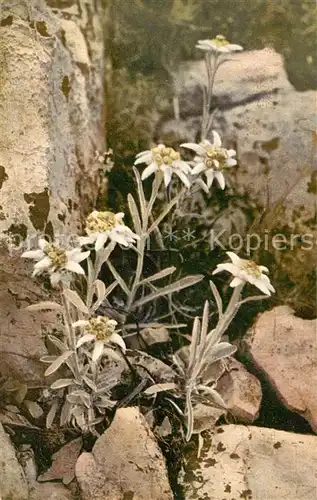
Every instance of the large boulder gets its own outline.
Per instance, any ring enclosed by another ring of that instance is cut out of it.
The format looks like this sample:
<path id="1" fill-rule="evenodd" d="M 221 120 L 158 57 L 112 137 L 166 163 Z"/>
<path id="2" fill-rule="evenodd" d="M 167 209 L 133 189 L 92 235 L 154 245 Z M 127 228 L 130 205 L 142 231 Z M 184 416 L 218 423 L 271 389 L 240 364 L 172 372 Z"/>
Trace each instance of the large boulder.
<path id="1" fill-rule="evenodd" d="M 34 366 L 44 347 L 42 337 L 54 323 L 54 318 L 46 315 L 33 316 L 22 311 L 23 307 L 45 295 L 41 287 L 30 279 L 31 264 L 18 262 L 22 250 L 33 246 L 39 233 L 62 238 L 67 241 L 82 227 L 82 218 L 91 208 L 98 194 L 100 167 L 94 160 L 96 150 L 102 150 L 104 142 L 104 21 L 106 17 L 101 0 L 92 3 L 81 2 L 81 8 L 74 2 L 61 2 L 38 0 L 2 0 L 0 16 L 0 62 L 1 72 L 0 105 L 0 307 L 2 318 L 0 325 L 0 372 L 36 382 L 42 379 L 42 371 Z"/>
<path id="2" fill-rule="evenodd" d="M 317 431 L 317 401 L 316 397 L 317 377 L 317 320 L 306 320 L 295 316 L 293 310 L 287 306 L 279 306 L 260 315 L 244 339 L 244 346 L 250 358 L 259 371 L 260 370 L 270 383 L 285 406 L 289 409 L 298 413 L 308 421 L 316 433 Z"/>
<path id="3" fill-rule="evenodd" d="M 218 427 L 213 435 L 206 438 L 200 457 L 189 457 L 181 476 L 180 481 L 185 491 L 185 500 L 231 500 L 235 499 L 256 500 L 264 499 L 285 500 L 315 500 L 317 484 L 316 480 L 317 436 L 294 434 L 273 429 L 233 425 L 222 426 Z"/>
<path id="4" fill-rule="evenodd" d="M 118 410 L 110 427 L 96 442 L 91 453 L 82 453 L 76 464 L 76 476 L 81 489 L 83 500 L 121 500 L 125 498 L 134 498 L 138 500 L 172 500 L 173 496 L 171 492 L 163 457 L 153 436 L 144 418 L 137 408 L 126 408 Z"/>

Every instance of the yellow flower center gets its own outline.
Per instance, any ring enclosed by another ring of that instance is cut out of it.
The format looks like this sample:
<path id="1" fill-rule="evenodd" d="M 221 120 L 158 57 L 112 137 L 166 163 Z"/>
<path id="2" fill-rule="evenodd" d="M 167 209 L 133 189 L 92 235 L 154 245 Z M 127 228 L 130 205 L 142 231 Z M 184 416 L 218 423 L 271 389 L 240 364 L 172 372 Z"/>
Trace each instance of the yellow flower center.
<path id="1" fill-rule="evenodd" d="M 43 250 L 47 257 L 51 260 L 52 264 L 53 267 L 61 269 L 67 262 L 67 258 L 66 251 L 63 249 L 58 247 L 58 246 L 51 244 L 47 244 L 44 250 Z"/>
<path id="2" fill-rule="evenodd" d="M 218 47 L 220 47 L 230 45 L 230 42 L 222 35 L 217 35 L 216 38 L 212 39 L 211 40 L 212 43 Z"/>
<path id="3" fill-rule="evenodd" d="M 105 342 L 108 341 L 115 330 L 115 326 L 107 316 L 98 316 L 89 320 L 89 324 L 86 328 L 87 332 L 94 335 L 96 338 L 96 340 L 101 340 Z"/>
<path id="4" fill-rule="evenodd" d="M 120 223 L 112 212 L 104 211 L 106 212 L 93 212 L 87 217 L 86 224 L 86 230 L 93 232 L 105 232 L 114 228 L 118 224 Z"/>
<path id="5" fill-rule="evenodd" d="M 159 148 L 161 147 L 156 147 L 152 149 L 151 150 L 151 151 L 153 155 L 153 159 L 158 166 L 161 167 L 165 165 L 171 166 L 175 160 L 179 160 L 181 155 L 172 148 L 168 147 Z"/>
<path id="6" fill-rule="evenodd" d="M 215 170 L 221 170 L 225 168 L 226 166 L 227 155 L 226 151 L 222 148 L 213 148 L 206 151 L 206 156 L 204 162 L 207 168 L 211 168 Z M 215 166 L 214 160 L 216 160 L 219 162 L 219 166 Z"/>
<path id="7" fill-rule="evenodd" d="M 250 260 L 244 260 L 243 263 L 243 269 L 249 274 L 257 278 L 260 278 L 262 274 L 262 272 L 260 268 L 254 261 Z"/>

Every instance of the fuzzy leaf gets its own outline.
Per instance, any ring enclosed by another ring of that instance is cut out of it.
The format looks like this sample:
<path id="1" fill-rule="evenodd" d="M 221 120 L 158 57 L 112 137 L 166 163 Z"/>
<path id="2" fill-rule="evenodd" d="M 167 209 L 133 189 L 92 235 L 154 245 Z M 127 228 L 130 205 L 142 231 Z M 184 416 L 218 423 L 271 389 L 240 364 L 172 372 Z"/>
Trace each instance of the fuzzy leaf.
<path id="1" fill-rule="evenodd" d="M 219 342 L 221 343 L 215 345 L 211 349 L 206 352 L 206 361 L 209 362 L 214 363 L 214 362 L 219 360 L 230 356 L 236 352 L 237 348 L 237 347 L 229 343 L 225 342 Z"/>
<path id="2" fill-rule="evenodd" d="M 217 305 L 219 317 L 221 317 L 223 313 L 223 305 L 221 297 L 215 284 L 210 280 L 209 283 L 210 287 L 215 299 Z"/>
<path id="3" fill-rule="evenodd" d="M 222 408 L 226 409 L 227 408 L 226 404 L 219 393 L 214 389 L 210 387 L 202 385 L 200 385 L 196 388 L 200 391 L 207 393 L 208 395 L 212 400 L 214 402 L 219 406 Z"/>
<path id="4" fill-rule="evenodd" d="M 43 301 L 36 304 L 31 305 L 26 307 L 25 309 L 29 311 L 33 311 L 52 310 L 59 310 L 61 311 L 63 309 L 61 305 L 55 302 L 51 301 Z"/>
<path id="5" fill-rule="evenodd" d="M 177 388 L 177 385 L 174 383 L 163 383 L 161 384 L 155 384 L 150 387 L 144 391 L 144 394 L 149 395 L 153 395 L 163 391 L 167 391 L 172 390 Z"/>
<path id="6" fill-rule="evenodd" d="M 74 379 L 60 379 L 51 384 L 51 389 L 60 389 L 71 385 L 75 383 Z"/>
<path id="7" fill-rule="evenodd" d="M 46 418 L 46 428 L 48 428 L 49 429 L 52 425 L 56 415 L 58 408 L 58 402 L 54 400 L 49 411 Z"/>
<path id="8" fill-rule="evenodd" d="M 141 234 L 141 221 L 138 209 L 135 201 L 132 195 L 129 192 L 127 199 L 129 208 L 133 222 L 136 233 L 139 235 Z"/>
<path id="9" fill-rule="evenodd" d="M 77 292 L 74 291 L 69 289 L 64 289 L 63 294 L 69 302 L 73 304 L 77 309 L 85 314 L 89 315 L 89 311 L 87 307 L 79 296 Z"/>
<path id="10" fill-rule="evenodd" d="M 167 286 L 162 288 L 139 300 L 134 303 L 134 308 L 139 307 L 162 296 L 177 292 L 183 289 L 196 284 L 201 281 L 205 277 L 202 275 L 195 275 L 191 276 L 188 276 L 177 281 Z"/>
<path id="11" fill-rule="evenodd" d="M 68 350 L 59 356 L 50 366 L 45 372 L 45 376 L 48 376 L 52 374 L 56 371 L 58 370 L 58 369 L 73 353 L 72 351 Z"/>
<path id="12" fill-rule="evenodd" d="M 193 327 L 190 348 L 188 367 L 189 374 L 191 374 L 194 368 L 196 359 L 196 353 L 197 353 L 200 340 L 200 322 L 199 320 L 196 316 L 194 322 Z"/>
<path id="13" fill-rule="evenodd" d="M 168 214 L 175 204 L 179 201 L 181 194 L 180 192 L 179 195 L 178 195 L 169 203 L 168 204 L 159 216 L 154 222 L 148 230 L 146 234 L 148 236 L 150 235 L 153 230 L 157 227 L 158 227 L 161 222 Z"/>
<path id="14" fill-rule="evenodd" d="M 176 270 L 176 267 L 172 266 L 164 269 L 156 273 L 151 276 L 144 279 L 139 283 L 139 285 L 143 285 L 163 278 L 170 275 L 171 274 Z"/>
<path id="15" fill-rule="evenodd" d="M 50 355 L 45 355 L 40 358 L 40 362 L 47 363 L 51 364 L 52 363 L 56 360 L 58 356 Z"/>
<path id="16" fill-rule="evenodd" d="M 52 335 L 48 335 L 48 340 L 52 342 L 61 352 L 68 350 L 68 348 L 66 344 L 64 343 L 58 338 Z"/>
<path id="17" fill-rule="evenodd" d="M 70 419 L 71 414 L 72 406 L 66 399 L 62 407 L 60 418 L 60 426 L 62 427 L 68 423 Z"/>
<path id="18" fill-rule="evenodd" d="M 29 412 L 33 418 L 37 419 L 41 417 L 43 415 L 43 411 L 39 404 L 33 401 L 28 400 L 24 400 L 24 404 Z"/>
<path id="19" fill-rule="evenodd" d="M 131 293 L 130 292 L 126 284 L 123 279 L 109 261 L 107 261 L 107 264 L 112 274 L 117 281 L 120 286 L 127 296 Z"/>
<path id="20" fill-rule="evenodd" d="M 138 170 L 134 167 L 133 166 L 133 170 L 135 175 L 137 186 L 138 195 L 139 199 L 141 212 L 143 223 L 144 223 L 145 218 L 146 214 L 147 206 L 145 197 L 141 178 Z"/>
<path id="21" fill-rule="evenodd" d="M 187 429 L 186 436 L 185 438 L 187 442 L 189 441 L 192 435 L 194 427 L 194 417 L 193 408 L 191 400 L 191 393 L 188 391 L 186 394 L 186 409 L 187 425 Z"/>

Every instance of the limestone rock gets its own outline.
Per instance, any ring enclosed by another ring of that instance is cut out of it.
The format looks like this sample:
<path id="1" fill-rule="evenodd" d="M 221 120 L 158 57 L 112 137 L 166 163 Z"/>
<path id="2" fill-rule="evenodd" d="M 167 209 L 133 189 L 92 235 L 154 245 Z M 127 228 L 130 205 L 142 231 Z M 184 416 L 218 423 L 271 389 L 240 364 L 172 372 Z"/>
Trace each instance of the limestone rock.
<path id="1" fill-rule="evenodd" d="M 118 410 L 110 427 L 96 442 L 91 453 L 83 453 L 79 458 L 76 465 L 76 476 L 81 489 L 83 500 L 122 500 L 122 498 L 134 498 L 138 500 L 172 500 L 172 494 L 169 485 L 163 457 L 145 420 L 137 408 L 126 408 Z"/>
<path id="2" fill-rule="evenodd" d="M 23 470 L 16 457 L 14 448 L 10 441 L 9 437 L 4 430 L 0 422 L 0 448 L 1 452 L 0 465 L 0 498 L 4 500 L 28 500 L 28 485 Z"/>
<path id="3" fill-rule="evenodd" d="M 188 459 L 180 481 L 185 490 L 185 500 L 229 500 L 242 498 L 248 500 L 272 499 L 277 500 L 315 500 L 317 488 L 316 473 L 317 447 L 317 437 L 308 435 L 293 434 L 273 429 L 232 425 L 217 428 L 215 434 L 205 439 L 200 458 Z"/>
<path id="4" fill-rule="evenodd" d="M 300 414 L 309 422 L 316 433 L 317 430 L 317 401 L 316 397 L 317 377 L 317 340 L 316 336 L 317 326 L 317 320 L 305 320 L 295 316 L 293 310 L 286 306 L 279 306 L 260 315 L 256 322 L 249 331 L 245 339 L 246 349 L 257 368 L 262 371 L 274 388 L 283 403 L 287 408 Z"/>
<path id="5" fill-rule="evenodd" d="M 81 229 L 83 216 L 92 208 L 98 195 L 101 168 L 94 160 L 96 150 L 104 150 L 104 27 L 103 20 L 106 15 L 102 0 L 91 3 L 81 2 L 80 11 L 69 11 L 70 2 L 46 2 L 42 0 L 2 0 L 0 16 L 0 65 L 1 69 L 0 110 L 0 316 L 0 343 L 1 371 L 7 374 L 38 382 L 42 380 L 43 370 L 38 360 L 44 348 L 43 335 L 54 321 L 52 315 L 40 314 L 35 316 L 25 313 L 23 307 L 29 305 L 30 301 L 43 299 L 45 292 L 30 278 L 32 265 L 18 260 L 23 250 L 33 248 L 39 234 L 57 238 L 66 244 Z"/>
<path id="6" fill-rule="evenodd" d="M 44 483 L 42 484 L 38 483 L 34 483 L 30 489 L 30 493 L 29 500 L 73 500 L 74 498 L 72 494 L 66 487 L 61 484 L 55 483 Z"/>

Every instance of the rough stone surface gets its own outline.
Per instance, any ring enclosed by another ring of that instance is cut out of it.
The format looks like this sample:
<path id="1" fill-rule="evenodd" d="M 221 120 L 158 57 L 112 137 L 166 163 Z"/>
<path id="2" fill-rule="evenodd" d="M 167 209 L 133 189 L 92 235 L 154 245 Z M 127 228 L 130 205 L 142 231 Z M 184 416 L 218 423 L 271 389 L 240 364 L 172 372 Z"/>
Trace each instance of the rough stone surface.
<path id="1" fill-rule="evenodd" d="M 3 500 L 28 500 L 28 485 L 23 470 L 16 457 L 14 448 L 10 441 L 9 437 L 4 430 L 0 422 L 0 448 L 1 452 L 0 465 L 0 498 Z"/>
<path id="2" fill-rule="evenodd" d="M 287 79 L 282 57 L 271 49 L 230 54 L 230 60 L 221 66 L 216 77 L 214 89 L 215 96 L 214 103 L 218 110 L 214 118 L 213 128 L 219 132 L 224 140 L 224 145 L 237 150 L 238 165 L 226 174 L 228 193 L 232 186 L 235 194 L 242 197 L 245 206 L 227 210 L 218 220 L 218 225 L 214 223 L 215 215 L 203 196 L 196 195 L 187 211 L 204 214 L 206 225 L 214 228 L 217 235 L 224 227 L 227 231 L 218 239 L 225 245 L 231 232 L 239 232 L 245 237 L 245 228 L 248 224 L 247 211 L 257 209 L 263 232 L 268 231 L 269 249 L 295 283 L 299 282 L 304 274 L 312 272 L 315 266 L 317 251 L 310 235 L 305 244 L 299 244 L 299 237 L 290 240 L 291 235 L 308 234 L 317 236 L 315 223 L 316 203 L 316 163 L 310 167 L 314 153 L 313 138 L 308 123 L 316 115 L 316 91 L 297 92 Z M 203 61 L 184 63 L 175 75 L 179 94 L 181 115 L 179 123 L 172 117 L 170 108 L 161 108 L 161 116 L 157 122 L 155 138 L 169 144 L 174 141 L 178 143 L 195 141 L 200 127 L 202 103 L 201 85 L 206 77 Z M 277 243 L 277 251 L 271 242 L 275 228 L 283 229 L 287 242 Z"/>
<path id="3" fill-rule="evenodd" d="M 227 362 L 227 368 L 224 374 L 222 375 L 217 384 L 217 389 L 222 396 L 230 412 L 238 422 L 251 423 L 258 417 L 262 398 L 262 393 L 261 384 L 255 376 L 247 371 L 241 363 L 233 358 L 229 358 Z"/>
<path id="4" fill-rule="evenodd" d="M 115 418 L 110 427 L 96 442 L 91 453 L 83 453 L 79 458 L 76 465 L 76 476 L 80 486 L 83 500 L 120 500 L 127 498 L 138 500 L 172 500 L 173 496 L 170 489 L 163 457 L 147 424 L 137 408 L 126 408 L 117 410 Z"/>
<path id="5" fill-rule="evenodd" d="M 217 429 L 215 434 L 206 439 L 199 459 L 189 457 L 180 481 L 185 488 L 185 500 L 230 500 L 234 499 L 259 500 L 315 500 L 317 492 L 316 467 L 317 455 L 317 437 L 290 433 L 273 429 L 232 425 L 228 425 Z"/>
<path id="6" fill-rule="evenodd" d="M 291 410 L 301 414 L 309 423 L 317 433 L 317 401 L 316 397 L 317 377 L 317 320 L 305 320 L 295 316 L 293 310 L 286 306 L 279 306 L 260 315 L 254 326 L 250 329 L 245 339 L 246 348 L 252 360 L 258 369 L 262 371 L 275 389 L 282 402 Z"/>
<path id="7" fill-rule="evenodd" d="M 42 372 L 35 368 L 36 360 L 26 372 L 21 353 L 37 358 L 43 348 L 41 337 L 47 321 L 47 316 L 38 315 L 36 319 L 22 312 L 23 305 L 28 305 L 26 300 L 35 298 L 35 287 L 30 278 L 31 268 L 29 263 L 17 264 L 18 257 L 12 247 L 20 251 L 35 244 L 37 234 L 67 238 L 81 228 L 83 215 L 92 208 L 98 193 L 100 171 L 93 159 L 96 149 L 103 150 L 104 140 L 104 28 L 103 23 L 106 16 L 102 6 L 102 0 L 91 2 L 76 0 L 72 2 L 58 2 L 39 0 L 2 0 L 0 16 L 0 248 L 0 309 L 5 318 L 0 323 L 0 338 L 1 370 L 10 367 L 10 374 L 14 376 L 18 374 L 26 379 L 40 379 Z M 18 355 L 6 354 L 7 349 L 13 350 L 14 345 Z"/>
<path id="8" fill-rule="evenodd" d="M 64 486 L 60 484 L 56 483 L 44 483 L 42 484 L 38 483 L 34 483 L 30 489 L 30 495 L 28 500 L 74 500 L 74 497 L 70 491 Z"/>

